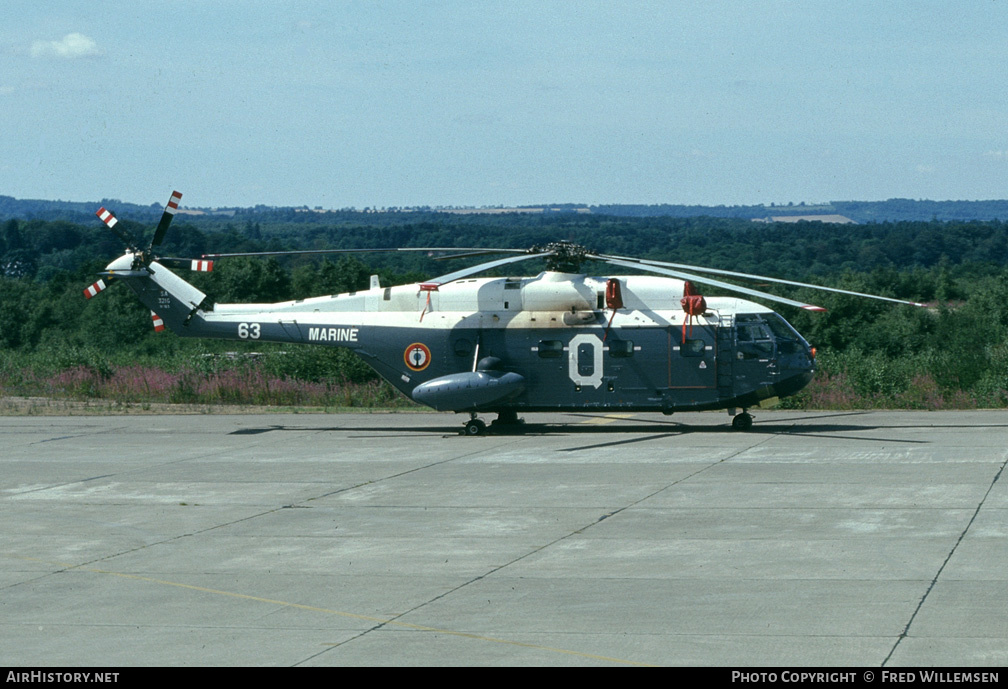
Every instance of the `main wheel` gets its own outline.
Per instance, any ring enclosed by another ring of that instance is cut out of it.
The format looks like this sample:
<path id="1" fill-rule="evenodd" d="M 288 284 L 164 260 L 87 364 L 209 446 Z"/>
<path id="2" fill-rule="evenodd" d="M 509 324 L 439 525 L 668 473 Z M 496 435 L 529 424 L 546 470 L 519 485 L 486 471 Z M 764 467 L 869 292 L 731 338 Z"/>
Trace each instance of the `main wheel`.
<path id="1" fill-rule="evenodd" d="M 734 417 L 732 421 L 732 427 L 734 430 L 745 431 L 751 429 L 753 421 L 753 417 L 746 412 L 742 412 Z"/>
<path id="2" fill-rule="evenodd" d="M 498 417 L 491 422 L 491 428 L 512 427 L 524 425 L 524 419 L 519 418 L 515 410 L 505 410 L 498 413 Z"/>

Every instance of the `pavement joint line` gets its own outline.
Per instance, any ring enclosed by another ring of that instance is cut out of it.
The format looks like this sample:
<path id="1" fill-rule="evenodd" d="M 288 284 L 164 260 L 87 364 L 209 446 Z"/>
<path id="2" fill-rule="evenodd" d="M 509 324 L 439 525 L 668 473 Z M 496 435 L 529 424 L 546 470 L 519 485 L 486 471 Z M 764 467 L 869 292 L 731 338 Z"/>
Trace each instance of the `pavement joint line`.
<path id="1" fill-rule="evenodd" d="M 944 570 L 971 527 L 991 492 L 1001 476 L 1008 462 L 1008 455 L 1006 455 L 970 519 L 954 544 L 925 591 L 903 630 L 896 640 L 891 650 L 881 664 L 881 667 L 885 667 L 903 640 L 908 636 L 909 630 L 914 621 Z"/>
<path id="2" fill-rule="evenodd" d="M 592 460 L 605 460 L 610 455 L 615 467 L 628 451 L 637 448 L 642 454 L 640 464 L 658 464 L 658 467 L 646 466 L 651 481 L 636 486 L 632 482 L 624 482 L 631 489 L 611 496 L 615 498 L 599 504 L 597 500 L 584 500 L 584 506 L 589 510 L 573 523 L 560 521 L 547 530 L 540 530 L 530 544 L 527 539 L 517 552 L 512 551 L 515 562 L 522 557 L 528 558 L 528 562 L 519 564 L 514 570 L 525 570 L 528 565 L 533 572 L 545 566 L 551 570 L 563 561 L 569 545 L 595 547 L 590 544 L 603 542 L 614 535 L 608 526 L 596 531 L 587 531 L 590 522 L 599 523 L 623 511 L 628 511 L 628 519 L 622 521 L 634 526 L 637 522 L 636 515 L 649 513 L 652 509 L 660 508 L 655 502 L 666 502 L 639 496 L 675 486 L 675 491 L 666 496 L 672 503 L 678 503 L 680 496 L 690 495 L 699 484 L 705 486 L 715 480 L 719 486 L 733 467 L 757 465 L 762 458 L 773 458 L 780 447 L 786 451 L 797 443 L 798 458 L 793 463 L 805 465 L 804 456 L 809 453 L 806 444 L 818 447 L 816 437 L 831 438 L 831 447 L 835 446 L 838 460 L 843 462 L 844 472 L 848 463 L 842 459 L 848 452 L 866 452 L 851 461 L 850 469 L 856 476 L 860 464 L 873 464 L 875 451 L 892 466 L 892 475 L 887 474 L 882 477 L 890 480 L 877 483 L 852 479 L 850 482 L 871 487 L 864 500 L 848 505 L 846 501 L 842 505 L 825 505 L 821 509 L 825 519 L 832 519 L 830 509 L 859 509 L 866 506 L 879 510 L 893 509 L 939 510 L 943 528 L 933 544 L 939 548 L 939 553 L 928 547 L 931 552 L 915 555 L 919 574 L 923 573 L 924 576 L 915 576 L 911 582 L 903 578 L 894 566 L 892 577 L 873 578 L 872 581 L 889 581 L 890 583 L 910 584 L 908 588 L 901 586 L 901 591 L 893 593 L 887 621 L 888 633 L 871 634 L 871 643 L 876 647 L 876 663 L 885 658 L 885 665 L 906 661 L 916 655 L 932 659 L 930 648 L 920 648 L 925 638 L 913 632 L 916 616 L 922 616 L 922 623 L 928 625 L 928 639 L 934 615 L 942 612 L 957 601 L 948 601 L 947 588 L 951 583 L 960 584 L 960 577 L 954 573 L 963 564 L 971 565 L 974 557 L 979 556 L 979 565 L 986 572 L 985 581 L 996 581 L 1004 577 L 983 553 L 976 539 L 986 540 L 983 526 L 986 523 L 990 529 L 991 510 L 998 511 L 997 498 L 1006 484 L 1002 483 L 1002 489 L 995 489 L 1008 463 L 1003 438 L 997 438 L 993 432 L 1008 432 L 1008 424 L 989 423 L 989 419 L 1004 418 L 989 413 L 986 419 L 979 418 L 979 423 L 960 423 L 954 413 L 936 414 L 922 421 L 916 418 L 891 412 L 882 415 L 872 415 L 863 423 L 857 414 L 854 422 L 845 422 L 843 418 L 851 414 L 826 414 L 826 415 L 801 416 L 796 423 L 792 415 L 778 412 L 764 429 L 758 424 L 754 431 L 763 430 L 750 437 L 733 435 L 728 431 L 724 437 L 732 441 L 722 444 L 713 456 L 709 454 L 710 446 L 704 454 L 691 457 L 691 461 L 701 460 L 700 464 L 683 465 L 670 475 L 667 451 L 678 445 L 679 431 L 662 434 L 664 428 L 652 426 L 650 429 L 641 422 L 631 420 L 607 425 L 582 421 L 587 415 L 575 420 L 574 415 L 566 415 L 571 432 L 580 433 L 588 442 L 605 440 L 607 436 L 613 440 L 604 444 L 616 446 L 611 451 L 602 450 L 589 453 Z M 169 599 L 184 603 L 190 601 L 179 621 L 181 625 L 168 625 L 166 628 L 178 627 L 182 629 L 233 629 L 237 627 L 222 624 L 221 626 L 203 624 L 212 620 L 196 619 L 197 627 L 192 627 L 192 619 L 185 619 L 198 610 L 200 599 L 207 603 L 216 598 L 212 594 L 170 589 L 163 584 L 132 582 L 114 576 L 89 573 L 87 567 L 104 568 L 91 571 L 103 571 L 105 568 L 149 577 L 169 577 L 189 584 L 223 585 L 235 593 L 279 595 L 291 602 L 328 605 L 335 609 L 330 615 L 296 611 L 293 607 L 281 604 L 258 604 L 233 598 L 230 606 L 223 602 L 229 594 L 224 590 L 216 599 L 250 621 L 250 627 L 268 630 L 277 620 L 268 620 L 271 615 L 281 617 L 281 624 L 284 611 L 302 621 L 299 624 L 315 631 L 304 645 L 286 660 L 285 664 L 316 664 L 343 657 L 345 653 L 353 657 L 367 657 L 372 646 L 383 648 L 401 646 L 406 639 L 414 639 L 410 644 L 429 645 L 429 641 L 438 638 L 438 633 L 422 633 L 405 627 L 405 617 L 410 617 L 411 622 L 439 624 L 456 629 L 461 633 L 457 637 L 442 634 L 444 640 L 456 638 L 456 642 L 448 644 L 476 657 L 477 655 L 498 656 L 502 653 L 513 655 L 517 662 L 548 662 L 553 657 L 555 662 L 562 662 L 561 658 L 570 656 L 550 656 L 545 651 L 519 650 L 518 648 L 463 640 L 462 635 L 468 634 L 474 638 L 480 638 L 481 633 L 501 636 L 505 644 L 509 637 L 519 642 L 553 644 L 588 651 L 611 652 L 640 661 L 661 663 L 667 653 L 662 649 L 662 636 L 668 637 L 667 649 L 669 646 L 688 648 L 690 635 L 681 635 L 667 623 L 656 624 L 654 638 L 658 641 L 646 645 L 642 641 L 638 651 L 636 645 L 625 647 L 622 644 L 610 644 L 592 639 L 605 639 L 605 625 L 590 621 L 586 628 L 580 616 L 581 626 L 576 629 L 587 637 L 567 636 L 563 625 L 552 631 L 553 624 L 544 629 L 542 624 L 528 624 L 538 616 L 538 607 L 527 607 L 524 622 L 511 616 L 511 623 L 495 624 L 490 627 L 480 622 L 466 623 L 467 617 L 458 618 L 452 612 L 460 606 L 465 610 L 470 597 L 479 600 L 480 585 L 495 587 L 502 579 L 510 579 L 512 574 L 520 576 L 520 572 L 504 570 L 495 574 L 485 570 L 497 567 L 501 563 L 483 560 L 483 573 L 487 580 L 460 592 L 458 599 L 451 595 L 427 607 L 420 601 L 439 594 L 439 590 L 456 585 L 466 586 L 465 580 L 482 574 L 478 569 L 450 583 L 443 581 L 427 595 L 416 595 L 416 592 L 404 600 L 419 604 L 414 612 L 401 613 L 406 605 L 397 605 L 391 610 L 360 604 L 356 596 L 342 596 L 334 601 L 316 599 L 315 595 L 291 597 L 285 592 L 263 589 L 253 580 L 231 584 L 218 580 L 216 572 L 184 569 L 172 571 L 156 566 L 125 567 L 122 565 L 107 567 L 116 563 L 108 558 L 115 555 L 102 555 L 101 551 L 77 552 L 67 561 L 77 563 L 69 569 L 76 570 L 77 580 L 93 580 L 92 586 L 109 591 L 114 596 L 116 591 L 135 590 L 135 596 L 143 599 L 151 595 L 157 590 L 176 591 Z M 319 499 L 323 493 L 336 490 L 351 491 L 348 495 L 356 493 L 350 483 L 355 483 L 359 493 L 361 489 L 367 491 L 367 486 L 375 485 L 393 488 L 431 475 L 419 471 L 428 462 L 432 473 L 442 473 L 441 465 L 453 473 L 453 467 L 462 467 L 473 462 L 484 462 L 487 459 L 497 460 L 498 453 L 507 456 L 514 452 L 523 459 L 527 456 L 534 461 L 554 461 L 563 458 L 561 446 L 574 438 L 569 436 L 566 440 L 557 436 L 568 435 L 556 430 L 560 425 L 547 422 L 541 425 L 542 433 L 511 438 L 491 437 L 490 438 L 459 443 L 438 441 L 436 455 L 405 457 L 406 461 L 394 467 L 379 468 L 378 471 L 344 475 L 350 481 L 318 480 L 318 472 L 308 469 L 308 479 L 296 482 L 308 487 L 308 491 L 288 493 L 285 499 L 272 499 L 267 497 L 242 506 L 247 512 L 243 517 L 241 510 L 225 510 L 208 520 L 185 521 L 169 529 L 141 535 L 141 539 L 108 540 L 109 549 L 144 554 L 147 547 L 185 541 L 185 536 L 196 535 L 201 536 L 208 531 L 219 534 L 221 531 L 227 533 L 228 529 L 220 530 L 220 526 L 226 526 L 223 522 L 239 523 L 256 517 L 279 514 L 279 509 L 293 507 L 308 509 L 321 507 L 325 513 L 334 505 L 337 510 L 344 503 L 339 495 L 328 501 L 310 502 Z M 935 482 L 929 481 L 929 477 L 951 477 L 938 482 L 969 486 L 962 489 L 953 505 L 946 505 L 942 500 L 925 501 L 918 506 L 917 491 L 927 492 L 928 496 L 932 490 L 938 495 Z M 920 464 L 934 467 L 937 473 L 912 471 L 918 488 L 895 497 L 902 498 L 893 503 L 879 497 L 877 506 L 874 496 L 888 494 L 885 489 L 890 483 L 895 488 L 898 483 L 905 482 L 904 472 L 915 469 L 912 465 Z M 996 652 L 998 647 L 990 646 L 990 639 L 1004 638 L 1002 621 L 991 620 L 991 633 L 985 634 L 986 626 L 978 630 L 979 633 L 962 636 L 953 628 L 948 639 L 960 640 L 970 638 L 980 639 L 976 647 L 989 653 Z M 127 480 L 133 480 L 129 469 L 104 476 L 105 464 L 97 464 L 87 477 L 69 482 L 92 488 L 95 483 L 105 483 L 126 475 Z M 547 541 L 557 542 L 570 537 L 562 535 L 581 524 L 581 530 L 586 534 L 569 540 L 573 543 L 561 543 L 563 547 L 547 548 L 539 554 L 529 558 L 520 552 Z M 14 567 L 35 582 L 66 571 L 50 566 Z M 803 636 L 829 638 L 832 634 L 780 634 L 770 629 L 767 632 L 738 635 L 738 637 L 752 636 L 755 640 L 777 636 L 801 639 Z M 364 609 L 370 609 L 370 615 L 375 616 L 364 622 L 337 622 L 338 611 L 363 612 Z M 976 445 L 982 456 L 971 457 L 960 449 L 966 445 L 964 435 L 990 436 Z M 692 440 L 706 445 L 711 436 L 704 436 L 708 432 L 721 433 L 724 429 L 705 423 L 703 417 L 695 425 L 701 436 Z M 49 556 L 52 561 L 64 559 L 56 552 L 29 552 L 38 549 L 31 547 L 29 551 L 5 553 L 0 549 L 0 556 L 17 558 L 20 554 Z M 384 631 L 393 633 L 378 637 L 367 637 L 362 644 L 349 644 L 371 631 Z M 868 636 L 856 633 L 844 633 L 841 629 L 837 634 L 838 639 L 868 639 Z M 71 438 L 54 439 L 48 444 L 72 447 L 77 442 Z M 995 500 L 983 520 L 976 521 L 991 495 Z M 636 439 L 643 435 L 655 436 L 631 448 L 626 438 Z M 722 644 L 723 648 L 716 648 L 718 642 L 712 642 L 712 654 L 732 650 L 731 644 Z M 782 616 L 783 621 L 804 621 L 805 613 Z M 117 510 L 124 503 L 115 499 L 101 502 Z M 84 620 L 72 620 L 70 626 L 86 629 L 89 626 Z M 954 558 L 957 564 L 949 572 L 952 579 L 941 579 Z M 781 483 L 777 481 L 769 481 L 759 475 L 750 483 Z M 887 539 L 890 536 L 884 533 L 871 536 L 871 540 L 865 543 L 874 543 L 875 538 Z M 46 501 L 52 499 L 44 496 L 41 502 L 26 502 L 30 506 L 49 504 Z M 699 636 L 712 636 L 708 633 L 710 625 L 703 624 Z M 89 501 L 73 501 L 70 505 L 75 510 Z M 310 435 L 311 427 L 301 428 L 296 435 Z M 641 596 L 641 603 L 646 604 L 648 591 L 645 589 Z M 21 586 L 25 581 L 11 582 L 9 589 Z M 820 653 L 835 654 L 835 649 L 818 649 Z M 836 417 L 832 422 L 817 422 L 819 418 Z M 151 621 L 154 626 L 150 631 L 155 632 L 162 620 Z M 831 481 L 809 481 L 819 486 L 818 492 L 821 492 L 821 485 Z M 831 627 L 816 626 L 819 631 L 834 631 Z M 864 448 L 865 443 L 879 444 L 879 448 Z M 554 436 L 546 445 L 539 437 Z M 834 577 L 837 581 L 853 581 L 840 575 Z M 120 627 L 116 624 L 98 624 L 96 627 Z M 807 580 L 821 582 L 823 579 L 811 575 Z M 460 453 L 454 458 L 445 458 L 445 453 Z M 342 649 L 330 654 L 329 649 L 340 645 Z M 842 447 L 844 444 L 836 441 L 855 441 L 854 443 L 845 443 L 854 447 Z M 52 478 L 57 480 L 67 475 L 57 473 Z M 925 577 L 929 568 L 933 577 L 930 581 Z M 478 483 L 480 477 L 477 473 L 470 478 Z M 701 478 L 697 485 L 686 479 Z M 735 611 L 735 616 L 741 617 L 746 611 Z M 978 617 L 980 623 L 987 623 L 987 617 Z M 897 625 L 902 617 L 905 625 L 902 629 Z M 985 479 L 989 484 L 987 490 L 981 485 Z M 204 456 L 216 457 L 220 453 L 214 452 Z M 813 464 L 821 462 L 818 456 L 813 458 Z M 917 604 L 911 599 L 914 594 L 919 598 Z M 543 455 L 548 452 L 558 453 L 551 457 Z M 677 590 L 677 585 L 672 582 L 670 590 Z M 934 443 L 934 450 L 923 444 Z M 809 438 L 795 440 L 795 436 L 805 436 Z M 769 539 L 784 542 L 769 534 Z M 385 598 L 378 589 L 379 601 Z M 946 550 L 946 556 L 941 556 L 940 549 Z M 969 512 L 970 501 L 975 511 Z M 972 526 L 976 524 L 979 531 L 973 531 Z M 193 462 L 191 457 L 180 461 Z M 142 475 L 138 478 L 143 481 L 148 478 Z M 640 509 L 640 514 L 628 508 Z M 443 501 L 436 500 L 429 504 L 437 504 Z M 916 443 L 916 445 L 902 445 L 902 443 Z M 450 462 L 458 458 L 459 462 L 452 464 Z M 611 514 L 603 514 L 609 510 L 614 510 Z M 116 618 L 109 618 L 108 622 L 114 622 Z M 971 531 L 974 535 L 965 540 Z M 962 499 L 966 498 L 967 504 L 962 504 Z M 929 520 L 931 515 L 927 514 L 924 519 Z M 707 472 L 707 469 L 714 468 L 714 472 Z M 959 552 L 959 544 L 962 544 L 962 552 Z M 933 590 L 935 598 L 929 598 Z M 757 605 L 757 613 L 763 610 Z M 535 556 L 542 559 L 538 562 L 535 560 Z M 164 462 L 153 466 L 164 466 Z M 355 504 L 355 507 L 362 507 L 362 504 Z M 885 646 L 891 646 L 887 653 Z M 90 528 L 85 529 L 85 533 L 90 532 Z M 907 546 L 912 549 L 912 541 Z M 243 625 L 238 621 L 238 629 Z M 334 634 L 327 639 L 326 634 Z M 31 629 L 30 623 L 25 630 Z M 156 455 L 150 457 L 156 461 Z M 402 437 L 400 434 L 391 437 Z"/>
<path id="3" fill-rule="evenodd" d="M 308 506 L 307 503 L 344 492 L 384 481 L 488 451 L 488 448 L 481 448 L 452 457 L 378 478 L 365 481 L 322 494 L 305 498 L 298 503 L 282 505 L 226 522 L 214 524 L 198 530 L 177 534 L 155 542 L 146 543 L 130 549 L 108 554 L 78 565 L 65 565 L 69 568 L 86 566 L 150 548 L 170 543 L 185 538 L 198 535 L 277 513 L 286 509 Z M 71 485 L 88 481 L 93 479 L 79 479 L 58 485 Z M 55 486 L 47 486 L 37 490 L 48 490 Z M 194 458 L 183 460 L 176 460 L 167 464 L 172 464 L 176 461 L 190 461 Z M 521 436 L 513 438 L 513 442 L 520 440 Z"/>
<path id="4" fill-rule="evenodd" d="M 670 488 L 735 457 L 744 452 L 770 441 L 775 435 L 769 435 L 761 438 L 756 442 L 746 447 L 738 449 L 731 454 L 676 480 L 669 484 L 635 500 L 622 507 L 605 514 L 596 520 L 542 545 L 535 548 L 509 561 L 491 569 L 436 596 L 425 602 L 421 603 L 393 618 L 395 620 L 419 610 L 460 590 L 470 585 L 483 580 L 518 562 L 555 545 L 573 536 L 584 533 L 588 529 L 607 519 L 641 503 Z M 384 625 L 378 625 L 374 628 L 360 633 L 355 639 L 380 628 Z"/>
<path id="5" fill-rule="evenodd" d="M 571 655 L 620 664 L 647 666 L 652 664 L 509 640 L 403 622 L 399 618 L 489 575 L 512 563 L 507 563 L 392 618 L 385 619 L 332 610 L 185 584 L 91 567 L 89 563 L 79 565 L 51 562 L 34 558 L 21 558 L 62 567 L 62 571 L 79 570 L 145 581 L 248 600 L 271 603 L 287 607 L 327 613 L 356 619 L 377 622 L 375 626 L 345 641 L 330 647 L 337 647 L 387 626 L 399 626 L 419 631 L 426 631 Z M 480 448 L 438 461 L 353 485 L 304 499 L 301 503 L 306 503 L 357 488 L 391 479 L 489 451 L 495 448 Z M 169 542 L 271 514 L 296 505 L 292 504 L 274 508 L 225 523 L 215 525 L 190 533 L 180 534 L 156 543 L 149 543 L 134 549 L 105 556 L 91 562 L 97 562 Z M 524 436 L 517 436 L 510 439 L 512 443 L 521 441 Z M 321 653 L 310 656 L 306 660 L 316 657 Z M 541 548 L 526 554 L 532 554 Z M 551 543 L 541 547 L 548 547 Z"/>
<path id="6" fill-rule="evenodd" d="M 379 478 L 373 479 L 351 486 L 303 499 L 301 502 L 306 503 L 321 499 L 357 488 L 378 483 L 410 474 L 484 453 L 498 450 L 500 446 L 496 445 L 491 448 L 484 447 L 420 466 L 414 467 Z M 522 436 L 514 436 L 510 442 L 514 443 L 521 440 Z"/>
<path id="7" fill-rule="evenodd" d="M 397 617 L 388 619 L 292 602 L 172 581 L 153 577 L 85 566 L 75 565 L 36 558 L 6 554 L 7 557 L 59 567 L 61 572 L 80 571 L 172 587 L 192 591 L 259 603 L 263 603 L 361 621 L 378 623 L 373 627 L 353 638 L 360 638 L 363 634 L 389 626 L 415 631 L 439 633 L 458 637 L 556 653 L 624 665 L 643 666 L 654 666 L 653 664 L 565 649 L 472 633 L 400 621 Z M 329 645 L 335 647 L 347 642 Z"/>

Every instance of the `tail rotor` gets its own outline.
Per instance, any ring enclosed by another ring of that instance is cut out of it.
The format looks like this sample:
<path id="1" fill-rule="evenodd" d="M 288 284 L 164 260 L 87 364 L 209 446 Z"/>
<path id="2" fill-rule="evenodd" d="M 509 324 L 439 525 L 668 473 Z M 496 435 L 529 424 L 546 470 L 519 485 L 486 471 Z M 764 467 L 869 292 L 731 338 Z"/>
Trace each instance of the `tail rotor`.
<path id="1" fill-rule="evenodd" d="M 146 248 L 141 248 L 141 243 L 119 224 L 119 220 L 111 210 L 101 207 L 96 213 L 97 217 L 118 237 L 123 241 L 127 253 L 102 272 L 98 280 L 83 290 L 85 299 L 91 299 L 106 289 L 118 276 L 123 277 L 130 273 L 147 275 L 153 272 L 151 264 L 155 262 L 167 268 L 185 269 L 200 272 L 209 272 L 213 270 L 213 261 L 204 259 L 194 259 L 156 256 L 154 250 L 162 244 L 173 219 L 178 209 L 183 194 L 178 191 L 173 191 L 160 219 L 150 242 Z M 164 330 L 164 321 L 152 311 L 152 319 L 156 331 Z M 128 270 L 122 270 L 128 266 Z"/>
<path id="2" fill-rule="evenodd" d="M 182 196 L 181 192 L 173 191 L 153 236 L 148 251 L 161 244 L 178 208 Z"/>

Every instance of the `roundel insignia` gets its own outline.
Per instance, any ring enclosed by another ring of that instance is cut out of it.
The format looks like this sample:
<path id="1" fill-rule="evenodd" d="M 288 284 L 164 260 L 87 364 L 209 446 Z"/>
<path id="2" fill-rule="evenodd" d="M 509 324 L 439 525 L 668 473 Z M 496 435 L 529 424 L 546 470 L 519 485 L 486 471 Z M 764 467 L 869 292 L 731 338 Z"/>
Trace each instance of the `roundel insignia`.
<path id="1" fill-rule="evenodd" d="M 404 360 L 409 369 L 416 371 L 422 371 L 430 364 L 431 358 L 431 353 L 429 348 L 420 342 L 408 345 L 404 353 Z"/>

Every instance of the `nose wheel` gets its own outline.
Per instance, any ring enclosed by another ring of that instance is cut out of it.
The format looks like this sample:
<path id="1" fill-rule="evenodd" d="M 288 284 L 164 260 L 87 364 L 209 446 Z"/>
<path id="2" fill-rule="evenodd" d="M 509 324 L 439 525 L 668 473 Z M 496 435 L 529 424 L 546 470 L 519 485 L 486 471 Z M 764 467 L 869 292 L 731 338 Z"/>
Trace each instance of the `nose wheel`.
<path id="1" fill-rule="evenodd" d="M 486 424 L 473 413 L 469 421 L 467 421 L 464 427 L 463 434 L 467 436 L 476 436 L 483 435 L 486 430 Z"/>

